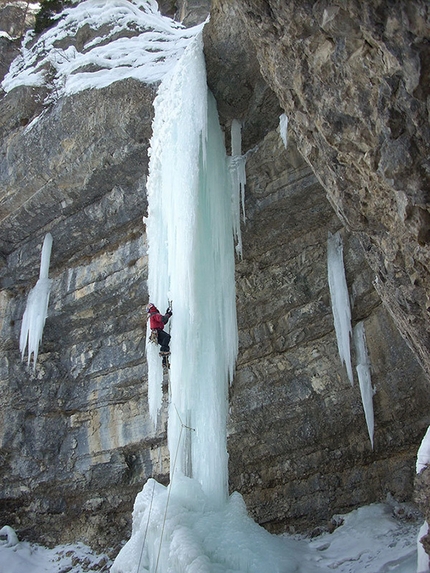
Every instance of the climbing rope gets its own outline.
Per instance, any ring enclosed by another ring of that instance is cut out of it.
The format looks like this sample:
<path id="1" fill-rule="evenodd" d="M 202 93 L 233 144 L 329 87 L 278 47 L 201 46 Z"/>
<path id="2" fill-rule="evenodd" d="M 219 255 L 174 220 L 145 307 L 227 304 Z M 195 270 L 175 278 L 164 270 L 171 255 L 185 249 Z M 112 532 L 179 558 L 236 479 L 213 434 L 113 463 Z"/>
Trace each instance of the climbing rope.
<path id="1" fill-rule="evenodd" d="M 181 429 L 184 428 L 188 429 L 192 431 L 195 431 L 195 428 L 193 428 L 184 424 L 177 409 L 175 404 L 173 404 L 173 405 L 175 409 L 181 424 Z"/>
<path id="2" fill-rule="evenodd" d="M 195 432 L 195 429 L 184 424 L 178 411 L 175 404 L 173 404 L 181 424 L 180 432 L 175 453 L 174 462 L 172 470 L 172 478 L 168 488 L 168 494 L 164 513 L 159 547 L 157 556 L 156 567 L 154 573 L 157 573 L 158 569 L 165 526 L 167 518 L 167 514 L 170 498 L 173 479 L 176 467 L 178 454 L 182 436 L 182 433 L 184 428 Z M 148 531 L 152 508 L 155 488 L 155 481 L 154 479 L 150 502 L 147 521 L 143 540 L 136 572 L 139 573 Z"/>
<path id="3" fill-rule="evenodd" d="M 176 449 L 175 454 L 173 467 L 171 473 L 171 479 L 168 490 L 168 495 L 167 497 L 165 510 L 164 514 L 159 546 L 155 570 L 154 573 L 157 573 L 158 569 L 159 561 L 160 556 L 164 532 L 167 515 L 168 507 L 170 499 L 172 485 L 175 472 L 179 448 L 181 441 L 182 433 L 184 428 L 194 431 L 196 429 L 187 426 L 183 423 L 175 404 L 173 404 L 181 424 L 181 427 Z"/>
<path id="4" fill-rule="evenodd" d="M 175 454 L 174 465 L 172 471 L 172 475 L 170 483 L 168 489 L 168 493 L 165 510 L 163 520 L 161 533 L 160 538 L 160 542 L 157 556 L 156 567 L 154 573 L 157 573 L 158 569 L 159 561 L 160 556 L 165 526 L 166 521 L 167 517 L 167 512 L 170 499 L 171 491 L 176 464 L 178 452 L 182 434 L 183 426 L 181 426 L 181 429 L 176 450 Z"/>

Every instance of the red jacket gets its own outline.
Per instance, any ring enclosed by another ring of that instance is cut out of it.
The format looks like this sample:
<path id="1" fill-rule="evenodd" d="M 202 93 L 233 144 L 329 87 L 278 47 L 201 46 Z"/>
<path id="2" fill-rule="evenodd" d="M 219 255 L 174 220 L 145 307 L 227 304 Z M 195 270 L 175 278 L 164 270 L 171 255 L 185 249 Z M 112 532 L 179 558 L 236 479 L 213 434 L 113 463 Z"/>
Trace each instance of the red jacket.
<path id="1" fill-rule="evenodd" d="M 150 318 L 150 329 L 152 330 L 156 329 L 159 330 L 163 330 L 165 325 L 168 321 L 171 315 L 171 314 L 167 313 L 163 317 L 160 313 L 156 307 L 153 307 L 150 313 L 149 320 Z"/>

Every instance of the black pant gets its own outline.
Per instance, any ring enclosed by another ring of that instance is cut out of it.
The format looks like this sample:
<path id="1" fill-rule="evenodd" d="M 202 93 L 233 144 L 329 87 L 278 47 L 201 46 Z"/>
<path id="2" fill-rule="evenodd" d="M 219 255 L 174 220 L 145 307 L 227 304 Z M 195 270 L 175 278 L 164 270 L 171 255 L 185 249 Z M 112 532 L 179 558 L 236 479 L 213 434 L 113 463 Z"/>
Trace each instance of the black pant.
<path id="1" fill-rule="evenodd" d="M 163 330 L 158 330 L 158 344 L 161 346 L 160 351 L 163 352 L 170 352 L 170 348 L 169 347 L 171 337 L 170 334 Z"/>

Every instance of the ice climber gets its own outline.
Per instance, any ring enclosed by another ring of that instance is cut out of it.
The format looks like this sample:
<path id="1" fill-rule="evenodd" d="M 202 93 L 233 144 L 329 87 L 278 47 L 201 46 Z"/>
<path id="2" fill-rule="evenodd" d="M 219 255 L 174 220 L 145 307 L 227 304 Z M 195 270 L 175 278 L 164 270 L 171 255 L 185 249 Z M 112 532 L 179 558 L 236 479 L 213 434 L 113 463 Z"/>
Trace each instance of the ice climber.
<path id="1" fill-rule="evenodd" d="M 167 365 L 167 358 L 170 354 L 170 347 L 169 347 L 171 336 L 164 330 L 164 326 L 168 321 L 172 315 L 172 311 L 170 307 L 166 310 L 166 312 L 163 316 L 152 302 L 145 307 L 148 315 L 151 332 L 150 339 L 160 345 L 160 354 L 163 358 L 163 365 Z"/>

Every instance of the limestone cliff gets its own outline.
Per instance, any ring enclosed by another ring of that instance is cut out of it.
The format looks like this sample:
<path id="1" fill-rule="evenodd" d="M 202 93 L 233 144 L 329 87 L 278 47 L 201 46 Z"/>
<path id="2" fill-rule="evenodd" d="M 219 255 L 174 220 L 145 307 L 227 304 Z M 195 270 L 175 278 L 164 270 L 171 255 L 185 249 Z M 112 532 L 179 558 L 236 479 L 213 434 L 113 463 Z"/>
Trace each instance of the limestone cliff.
<path id="1" fill-rule="evenodd" d="M 230 390 L 229 448 L 231 489 L 242 493 L 255 519 L 274 532 L 323 524 L 335 513 L 384 498 L 389 493 L 400 499 L 412 499 L 415 453 L 429 423 L 430 389 L 428 382 L 428 212 L 425 162 L 428 158 L 428 121 L 426 71 L 428 8 L 418 0 L 388 14 L 383 5 L 357 13 L 358 2 L 277 3 L 216 0 L 204 36 L 209 86 L 215 95 L 228 146 L 231 120 L 243 121 L 243 142 L 247 157 L 246 220 L 243 224 L 243 259 L 237 261 L 237 296 L 240 344 L 236 376 Z M 0 296 L 1 476 L 0 522 L 14 526 L 21 536 L 47 543 L 81 540 L 115 548 L 129 531 L 133 499 L 149 475 L 166 482 L 169 468 L 163 412 L 157 429 L 152 428 L 146 406 L 145 320 L 140 311 L 147 301 L 145 229 L 141 217 L 146 214 L 145 186 L 155 87 L 128 79 L 99 90 L 87 90 L 45 105 L 45 88 L 15 88 L 0 99 L 1 156 Z M 345 244 L 345 263 L 354 324 L 364 321 L 375 389 L 375 447 L 370 447 L 357 381 L 351 386 L 338 356 L 327 279 L 327 233 L 340 230 Z M 35 373 L 19 360 L 18 338 L 26 297 L 37 278 L 43 237 L 49 231 L 54 237 L 50 275 L 54 280 L 39 362 Z M 162 3 L 171 16 L 197 7 L 200 20 L 205 2 Z M 284 110 L 290 118 L 289 146 L 285 149 L 278 130 L 279 116 Z"/>
<path id="2" fill-rule="evenodd" d="M 377 277 L 376 288 L 392 314 L 400 330 L 414 348 L 427 373 L 430 365 L 429 304 L 429 244 L 430 238 L 429 191 L 429 7 L 426 1 L 376 2 L 364 4 L 357 0 L 344 2 L 312 1 L 283 3 L 259 0 L 231 2 L 216 0 L 213 9 L 219 14 L 218 27 L 228 26 L 231 35 L 242 34 L 244 25 L 256 52 L 262 75 L 276 94 L 283 110 L 287 113 L 299 150 L 321 182 L 333 207 L 347 228 L 359 235 L 367 257 Z M 228 19 L 222 15 L 230 11 Z"/>
<path id="3" fill-rule="evenodd" d="M 291 3 L 214 0 L 208 36 L 223 48 L 214 61 L 225 68 L 241 54 L 241 46 L 245 45 L 247 70 L 256 65 L 252 55 L 258 60 L 261 75 L 276 95 L 282 111 L 289 117 L 289 128 L 299 151 L 323 186 L 328 199 L 346 230 L 352 232 L 373 272 L 369 277 L 400 332 L 411 348 L 428 375 L 429 363 L 429 174 L 429 34 L 430 18 L 428 2 L 420 1 L 395 3 L 375 2 L 366 4 L 353 0 L 341 3 L 327 1 Z M 209 83 L 220 101 L 220 112 L 227 124 L 235 116 L 243 120 L 245 133 L 249 132 L 255 116 L 243 110 L 244 100 L 252 101 L 236 89 L 236 100 L 224 85 L 225 77 L 212 66 L 209 70 Z M 272 111 L 262 120 L 266 106 L 260 110 L 260 125 L 269 126 L 274 120 Z M 233 56 L 226 59 L 222 53 L 227 44 Z M 428 512 L 421 490 L 420 501 L 427 516 Z M 252 74 L 254 86 L 261 85 L 257 74 Z"/>

